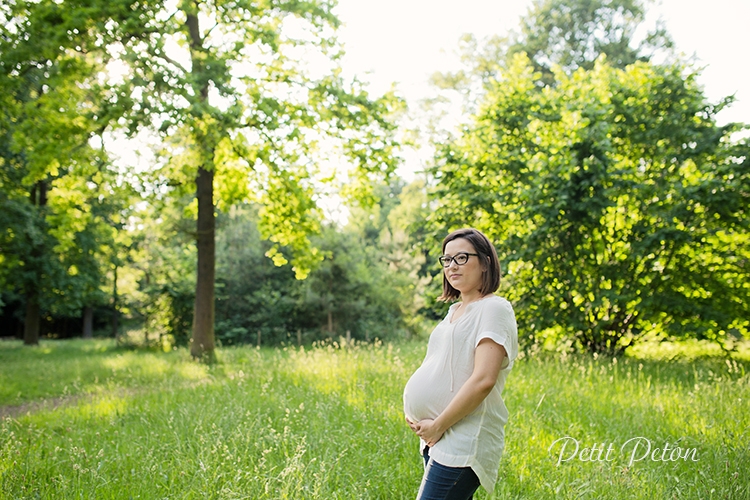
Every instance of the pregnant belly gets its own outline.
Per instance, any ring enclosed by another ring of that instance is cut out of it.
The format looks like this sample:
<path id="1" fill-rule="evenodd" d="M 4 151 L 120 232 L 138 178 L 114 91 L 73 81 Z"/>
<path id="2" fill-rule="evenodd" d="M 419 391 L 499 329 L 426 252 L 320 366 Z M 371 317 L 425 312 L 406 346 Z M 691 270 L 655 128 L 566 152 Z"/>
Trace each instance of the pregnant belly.
<path id="1" fill-rule="evenodd" d="M 442 380 L 446 377 L 427 366 L 423 365 L 414 373 L 407 383 L 404 390 L 404 412 L 406 417 L 413 421 L 417 421 L 427 418 L 436 418 L 447 406 L 454 394 L 450 389 L 450 380 Z"/>

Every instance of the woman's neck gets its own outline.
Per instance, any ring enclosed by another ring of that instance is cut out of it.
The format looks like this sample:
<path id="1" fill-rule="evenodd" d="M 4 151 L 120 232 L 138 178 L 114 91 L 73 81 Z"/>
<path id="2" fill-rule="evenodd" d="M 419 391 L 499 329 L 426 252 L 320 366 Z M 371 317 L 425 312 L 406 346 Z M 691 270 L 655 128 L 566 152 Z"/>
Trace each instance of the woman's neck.
<path id="1" fill-rule="evenodd" d="M 470 303 L 478 300 L 482 298 L 483 296 L 479 290 L 474 290 L 470 292 L 461 292 L 461 301 L 464 305 L 468 305 Z"/>

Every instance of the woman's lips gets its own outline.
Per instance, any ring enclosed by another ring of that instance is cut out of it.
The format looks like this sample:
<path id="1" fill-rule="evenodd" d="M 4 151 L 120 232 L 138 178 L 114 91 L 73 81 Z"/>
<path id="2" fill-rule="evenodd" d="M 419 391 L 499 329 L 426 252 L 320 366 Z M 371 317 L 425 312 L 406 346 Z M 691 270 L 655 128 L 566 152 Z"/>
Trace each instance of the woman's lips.
<path id="1" fill-rule="evenodd" d="M 461 276 L 460 274 L 450 274 L 448 278 L 452 280 Z"/>

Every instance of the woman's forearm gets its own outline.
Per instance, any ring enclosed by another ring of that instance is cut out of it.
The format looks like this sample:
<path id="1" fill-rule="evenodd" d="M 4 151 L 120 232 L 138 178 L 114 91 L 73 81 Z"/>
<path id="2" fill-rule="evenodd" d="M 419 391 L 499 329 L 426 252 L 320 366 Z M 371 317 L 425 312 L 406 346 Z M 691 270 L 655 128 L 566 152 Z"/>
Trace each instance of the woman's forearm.
<path id="1" fill-rule="evenodd" d="M 464 384 L 449 404 L 441 414 L 434 419 L 434 424 L 437 428 L 436 430 L 442 434 L 455 424 L 475 410 L 489 394 L 494 386 L 494 381 L 484 379 L 472 376 Z"/>
<path id="2" fill-rule="evenodd" d="M 479 406 L 494 388 L 503 361 L 507 355 L 505 348 L 489 339 L 483 339 L 475 349 L 475 364 L 473 373 L 462 386 L 443 412 L 434 419 L 426 419 L 416 423 L 408 422 L 412 429 L 430 446 L 434 445 L 448 429 L 472 412 Z"/>

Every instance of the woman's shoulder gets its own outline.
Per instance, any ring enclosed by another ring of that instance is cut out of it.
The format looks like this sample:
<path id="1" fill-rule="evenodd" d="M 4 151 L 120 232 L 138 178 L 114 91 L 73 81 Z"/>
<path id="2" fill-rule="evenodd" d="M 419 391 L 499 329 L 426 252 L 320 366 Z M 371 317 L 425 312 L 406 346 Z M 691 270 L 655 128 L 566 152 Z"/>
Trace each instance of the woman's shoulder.
<path id="1" fill-rule="evenodd" d="M 480 301 L 481 305 L 485 308 L 496 309 L 501 309 L 506 311 L 510 310 L 511 311 L 513 310 L 512 305 L 507 299 L 498 295 L 491 294 L 487 296 Z"/>
<path id="2" fill-rule="evenodd" d="M 515 314 L 511 303 L 505 298 L 494 294 L 489 296 L 481 301 L 482 312 L 482 316 L 492 321 L 497 321 L 515 323 Z"/>

